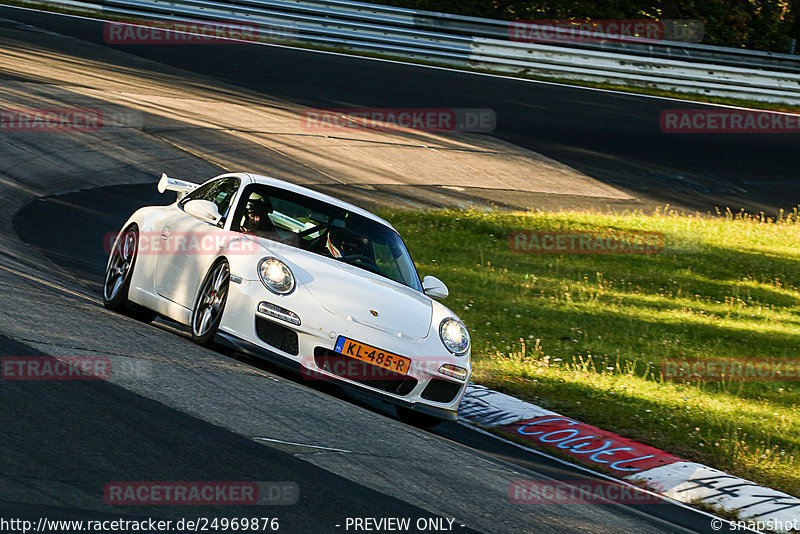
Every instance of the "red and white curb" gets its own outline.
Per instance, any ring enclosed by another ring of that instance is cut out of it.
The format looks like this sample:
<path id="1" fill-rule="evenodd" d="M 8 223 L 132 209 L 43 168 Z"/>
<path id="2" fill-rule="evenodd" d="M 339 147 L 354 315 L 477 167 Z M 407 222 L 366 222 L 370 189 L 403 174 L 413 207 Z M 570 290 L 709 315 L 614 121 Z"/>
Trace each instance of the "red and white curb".
<path id="1" fill-rule="evenodd" d="M 529 442 L 535 447 L 553 450 L 573 457 L 584 464 L 599 467 L 624 480 L 646 482 L 653 491 L 682 502 L 711 505 L 715 509 L 735 513 L 740 520 L 768 522 L 774 525 L 800 524 L 800 499 L 697 463 L 690 462 L 655 448 L 647 446 L 476 384 L 470 384 L 459 408 L 459 416 L 468 422 L 500 430 L 504 433 Z"/>

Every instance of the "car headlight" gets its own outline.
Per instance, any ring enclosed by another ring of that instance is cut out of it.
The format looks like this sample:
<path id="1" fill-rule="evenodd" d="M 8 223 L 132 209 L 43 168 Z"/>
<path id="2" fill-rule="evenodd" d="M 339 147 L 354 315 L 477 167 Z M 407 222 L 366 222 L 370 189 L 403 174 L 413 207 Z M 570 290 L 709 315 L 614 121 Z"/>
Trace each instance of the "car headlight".
<path id="1" fill-rule="evenodd" d="M 258 273 L 261 280 L 265 287 L 276 294 L 283 295 L 291 293 L 295 286 L 295 280 L 290 268 L 277 258 L 271 257 L 266 257 L 259 262 Z"/>
<path id="2" fill-rule="evenodd" d="M 441 340 L 446 348 L 455 355 L 463 355 L 469 350 L 470 344 L 470 340 L 468 332 L 463 323 L 457 319 L 451 317 L 443 320 L 440 325 L 439 331 Z"/>

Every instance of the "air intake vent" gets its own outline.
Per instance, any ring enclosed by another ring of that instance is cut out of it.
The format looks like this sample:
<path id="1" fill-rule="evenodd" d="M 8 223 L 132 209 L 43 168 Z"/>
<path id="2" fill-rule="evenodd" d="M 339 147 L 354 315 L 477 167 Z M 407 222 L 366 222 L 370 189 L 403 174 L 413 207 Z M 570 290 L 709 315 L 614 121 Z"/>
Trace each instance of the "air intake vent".
<path id="1" fill-rule="evenodd" d="M 424 399 L 436 402 L 448 403 L 453 401 L 455 399 L 462 387 L 462 384 L 444 380 L 436 379 L 432 379 L 424 390 L 421 395 Z"/>
<path id="2" fill-rule="evenodd" d="M 293 355 L 298 355 L 299 351 L 297 333 L 290 329 L 260 317 L 256 317 L 256 332 L 259 338 L 264 342 L 280 350 Z"/>

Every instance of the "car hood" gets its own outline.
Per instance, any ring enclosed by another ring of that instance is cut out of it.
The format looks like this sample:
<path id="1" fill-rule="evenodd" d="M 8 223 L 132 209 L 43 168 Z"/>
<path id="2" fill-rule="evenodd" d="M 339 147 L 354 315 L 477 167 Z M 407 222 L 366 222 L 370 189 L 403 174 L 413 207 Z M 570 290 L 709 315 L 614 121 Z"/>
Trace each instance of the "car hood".
<path id="1" fill-rule="evenodd" d="M 322 307 L 337 317 L 371 327 L 394 335 L 424 339 L 430 332 L 433 308 L 431 299 L 420 292 L 355 266 L 284 245 L 276 245 L 270 242 L 267 248 L 291 263 L 298 285 L 309 292 Z"/>

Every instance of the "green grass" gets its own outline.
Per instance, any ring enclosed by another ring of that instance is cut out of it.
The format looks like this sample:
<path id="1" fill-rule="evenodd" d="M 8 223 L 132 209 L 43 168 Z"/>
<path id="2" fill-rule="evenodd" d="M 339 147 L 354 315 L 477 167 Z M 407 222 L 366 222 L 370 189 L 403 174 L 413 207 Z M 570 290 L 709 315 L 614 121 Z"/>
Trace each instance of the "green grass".
<path id="1" fill-rule="evenodd" d="M 637 440 L 787 492 L 800 497 L 800 423 L 797 413 L 800 397 L 798 381 L 706 381 L 676 382 L 663 379 L 659 365 L 668 359 L 744 359 L 798 361 L 800 357 L 800 228 L 797 211 L 778 220 L 744 215 L 688 216 L 665 210 L 651 214 L 631 213 L 612 215 L 592 212 L 520 213 L 445 211 L 422 212 L 393 210 L 381 212 L 404 236 L 421 273 L 443 278 L 452 292 L 445 303 L 464 319 L 473 337 L 474 381 Z M 629 231 L 642 230 L 663 232 L 666 246 L 661 254 L 569 255 L 518 254 L 510 252 L 508 236 L 514 230 Z"/>

